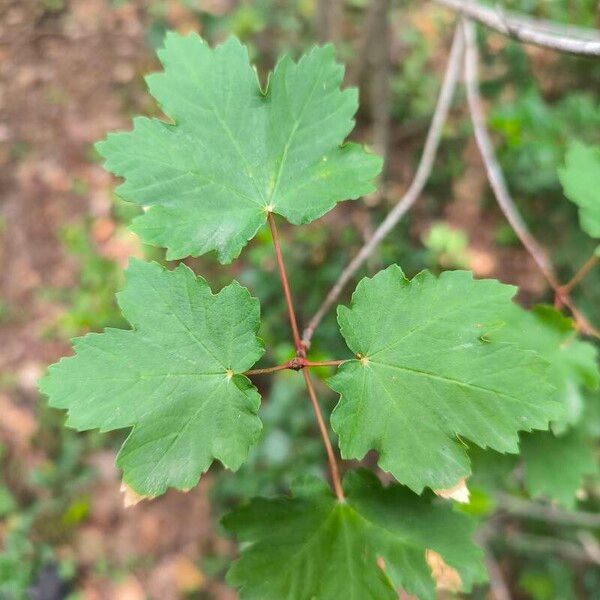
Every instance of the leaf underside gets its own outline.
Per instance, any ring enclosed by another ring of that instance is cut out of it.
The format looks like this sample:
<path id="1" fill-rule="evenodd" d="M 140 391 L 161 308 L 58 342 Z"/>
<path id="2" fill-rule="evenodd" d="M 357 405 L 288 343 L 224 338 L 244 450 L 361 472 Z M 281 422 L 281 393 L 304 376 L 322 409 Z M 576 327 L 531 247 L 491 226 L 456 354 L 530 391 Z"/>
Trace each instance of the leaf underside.
<path id="1" fill-rule="evenodd" d="M 235 471 L 243 462 L 251 445 L 257 441 L 262 426 L 257 414 L 260 395 L 242 373 L 252 366 L 264 352 L 256 335 L 259 324 L 259 303 L 246 289 L 235 282 L 213 295 L 207 283 L 183 264 L 170 272 L 157 264 L 132 260 L 126 272 L 126 287 L 118 296 L 119 305 L 134 330 L 107 329 L 101 334 L 92 333 L 74 340 L 75 356 L 63 359 L 49 368 L 49 374 L 40 381 L 40 390 L 49 397 L 51 406 L 68 410 L 67 425 L 79 430 L 98 428 L 103 431 L 133 427 L 117 456 L 117 466 L 123 468 L 123 481 L 138 494 L 151 497 L 162 494 L 169 487 L 187 490 L 196 484 L 201 473 L 207 470 L 214 458 Z"/>
<path id="2" fill-rule="evenodd" d="M 216 250 L 221 263 L 233 260 L 266 220 L 268 210 L 281 215 L 294 224 L 308 223 L 332 209 L 339 200 L 355 199 L 374 190 L 373 181 L 381 169 L 381 158 L 366 153 L 358 144 L 343 142 L 353 127 L 358 102 L 356 89 L 339 90 L 344 68 L 335 62 L 333 46 L 312 49 L 296 63 L 287 56 L 282 57 L 269 77 L 266 89 L 262 90 L 255 70 L 250 66 L 247 49 L 234 37 L 212 50 L 196 33 L 184 36 L 169 32 L 159 56 L 165 71 L 147 76 L 148 89 L 174 124 L 155 119 L 135 118 L 132 132 L 111 134 L 96 146 L 108 170 L 126 180 L 116 191 L 127 200 L 150 208 L 134 221 L 133 229 L 147 243 L 166 247 L 169 260 Z"/>
<path id="3" fill-rule="evenodd" d="M 483 448 L 489 447 L 501 452 L 518 453 L 518 430 L 547 429 L 549 420 L 560 416 L 563 407 L 554 398 L 553 388 L 546 380 L 547 363 L 536 354 L 515 344 L 490 342 L 486 337 L 490 329 L 499 326 L 499 317 L 509 306 L 516 289 L 493 280 L 473 280 L 471 272 L 445 272 L 437 278 L 425 271 L 408 281 L 398 266 L 393 265 L 372 278 L 361 280 L 353 296 L 351 307 L 339 306 L 338 319 L 342 333 L 350 349 L 362 359 L 343 364 L 328 384 L 342 396 L 332 415 L 332 425 L 338 436 L 343 457 L 360 459 L 371 449 L 378 450 L 380 467 L 393 474 L 396 479 L 418 493 L 426 486 L 436 489 L 450 488 L 471 472 L 464 438 Z"/>
<path id="4" fill-rule="evenodd" d="M 240 541 L 250 543 L 228 572 L 228 582 L 240 589 L 240 597 L 244 600 L 340 600 L 395 600 L 400 588 L 425 600 L 434 600 L 435 586 L 425 559 L 426 549 L 433 550 L 441 555 L 446 563 L 459 573 L 464 591 L 468 591 L 474 583 L 486 579 L 481 560 L 482 554 L 472 541 L 475 523 L 464 514 L 453 512 L 449 503 L 418 496 L 402 486 L 394 485 L 383 488 L 373 473 L 359 470 L 347 474 L 344 483 L 347 503 L 339 503 L 321 483 L 310 482 L 295 488 L 293 498 L 258 499 L 226 516 L 223 522 L 226 528 L 235 533 Z"/>

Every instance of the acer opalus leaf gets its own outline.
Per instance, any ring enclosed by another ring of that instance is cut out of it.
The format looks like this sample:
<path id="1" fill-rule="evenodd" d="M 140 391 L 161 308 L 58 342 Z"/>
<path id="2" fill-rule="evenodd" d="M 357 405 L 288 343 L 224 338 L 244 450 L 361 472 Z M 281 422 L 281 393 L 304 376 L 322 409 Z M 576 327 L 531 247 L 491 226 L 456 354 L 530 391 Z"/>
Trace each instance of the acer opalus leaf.
<path id="1" fill-rule="evenodd" d="M 425 271 L 408 281 L 398 266 L 393 265 L 371 278 L 362 279 L 353 295 L 351 307 L 339 306 L 338 319 L 342 334 L 350 348 L 360 359 L 343 363 L 328 384 L 342 396 L 332 415 L 332 426 L 338 434 L 342 457 L 360 459 L 371 449 L 379 451 L 379 466 L 419 494 L 426 485 L 434 489 L 450 488 L 470 473 L 465 441 L 504 452 L 518 453 L 518 430 L 547 429 L 549 420 L 561 414 L 562 406 L 553 399 L 553 389 L 546 381 L 547 363 L 535 353 L 507 343 L 493 343 L 485 338 L 488 329 L 499 325 L 499 319 L 515 292 L 515 288 L 492 280 L 474 280 L 468 271 L 443 272 L 438 278 Z"/>
<path id="2" fill-rule="evenodd" d="M 587 146 L 579 142 L 572 142 L 568 148 L 565 159 L 565 166 L 558 170 L 559 178 L 566 197 L 579 207 L 579 217 L 581 228 L 591 237 L 600 239 L 600 146 Z"/>
<path id="3" fill-rule="evenodd" d="M 572 319 L 566 317 L 554 308 L 546 305 L 538 305 L 527 311 L 514 303 L 501 316 L 506 325 L 491 333 L 490 338 L 495 341 L 509 342 L 517 344 L 522 348 L 534 351 L 549 362 L 548 378 L 555 388 L 556 397 L 565 407 L 564 413 L 560 419 L 553 422 L 553 430 L 557 433 L 565 431 L 568 426 L 576 423 L 580 420 L 584 406 L 584 389 L 596 390 L 600 382 L 600 375 L 597 362 L 598 358 L 595 346 L 578 338 Z"/>
<path id="4" fill-rule="evenodd" d="M 133 427 L 117 457 L 117 465 L 123 469 L 123 481 L 137 494 L 150 497 L 160 495 L 169 487 L 187 490 L 196 484 L 201 473 L 207 470 L 214 459 L 234 470 L 239 467 L 260 434 L 261 424 L 256 414 L 260 403 L 258 392 L 242 373 L 254 364 L 264 350 L 256 335 L 260 319 L 258 301 L 244 288 L 235 282 L 213 295 L 207 283 L 183 264 L 170 272 L 157 264 L 132 260 L 126 272 L 126 287 L 118 296 L 119 305 L 133 330 L 106 329 L 102 334 L 92 333 L 73 341 L 75 356 L 63 359 L 49 368 L 49 373 L 40 383 L 40 390 L 49 397 L 51 406 L 68 410 L 67 425 L 79 430 L 98 428 L 103 431 Z"/>
<path id="5" fill-rule="evenodd" d="M 551 432 L 536 432 L 522 436 L 521 449 L 524 467 L 524 481 L 526 489 L 532 497 L 552 500 L 570 509 L 574 508 L 577 499 L 576 494 L 581 486 L 584 476 L 598 473 L 598 463 L 592 441 L 575 428 L 561 435 L 556 435 Z"/>
<path id="6" fill-rule="evenodd" d="M 476 523 L 465 515 L 452 511 L 449 502 L 436 500 L 430 495 L 419 497 L 406 488 L 396 484 L 384 488 L 373 474 L 363 470 L 347 473 L 344 483 L 346 502 L 339 503 L 324 485 L 309 484 L 295 489 L 293 498 L 256 499 L 225 517 L 224 524 L 240 541 L 249 543 L 228 573 L 228 582 L 237 587 L 243 600 L 309 600 L 315 598 L 322 600 L 354 599 L 359 600 L 394 600 L 402 589 L 424 600 L 435 599 L 435 586 L 425 557 L 428 550 L 436 552 L 460 577 L 463 590 L 468 591 L 472 585 L 485 579 L 481 552 L 471 541 Z"/>
<path id="7" fill-rule="evenodd" d="M 117 191 L 124 199 L 150 208 L 134 221 L 133 228 L 147 243 L 166 247 L 170 260 L 216 250 L 221 263 L 233 260 L 266 219 L 269 211 L 282 215 L 294 224 L 307 223 L 327 213 L 339 200 L 354 199 L 374 190 L 373 180 L 381 169 L 382 159 L 365 152 L 358 144 L 343 142 L 355 124 L 353 118 L 358 106 L 356 89 L 339 90 L 344 69 L 335 62 L 333 46 L 316 47 L 295 63 L 287 55 L 279 60 L 263 91 L 246 49 L 234 37 L 212 50 L 196 33 L 184 36 L 169 32 L 159 56 L 165 71 L 147 77 L 149 89 L 174 124 L 155 119 L 136 118 L 132 132 L 110 134 L 97 147 L 108 170 L 126 179 Z"/>

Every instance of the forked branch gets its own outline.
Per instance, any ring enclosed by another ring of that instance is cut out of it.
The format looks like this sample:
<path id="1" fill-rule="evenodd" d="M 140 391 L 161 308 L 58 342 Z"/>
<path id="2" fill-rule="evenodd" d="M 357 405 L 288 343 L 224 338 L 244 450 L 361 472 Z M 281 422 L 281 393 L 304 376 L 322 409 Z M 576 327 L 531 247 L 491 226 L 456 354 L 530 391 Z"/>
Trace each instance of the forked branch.
<path id="1" fill-rule="evenodd" d="M 571 279 L 565 284 L 561 286 L 561 290 L 562 294 L 569 294 L 585 277 L 600 261 L 600 257 L 594 253 L 579 269 Z"/>
<path id="2" fill-rule="evenodd" d="M 298 357 L 287 363 L 285 367 L 276 367 L 275 370 L 282 370 L 282 368 L 292 368 L 302 371 L 305 383 L 313 408 L 318 426 L 326 452 L 334 491 L 340 502 L 345 502 L 337 461 L 331 443 L 327 429 L 309 373 L 305 367 L 314 366 L 333 366 L 345 361 L 327 361 L 320 363 L 305 360 L 305 349 L 301 342 L 292 298 L 279 241 L 278 233 L 273 214 L 269 211 L 268 220 L 274 245 L 279 273 L 286 301 L 289 319 Z M 262 372 L 274 372 L 267 369 Z M 246 375 L 254 373 L 248 371 Z"/>
<path id="3" fill-rule="evenodd" d="M 534 19 L 495 7 L 484 6 L 478 2 L 469 0 L 435 0 L 435 2 L 474 20 L 504 35 L 522 42 L 556 50 L 565 53 L 593 56 L 600 56 L 600 33 L 592 29 L 570 26 L 564 26 L 557 23 Z"/>
<path id="4" fill-rule="evenodd" d="M 321 305 L 304 330 L 302 338 L 302 344 L 305 349 L 309 348 L 314 333 L 323 318 L 337 300 L 346 285 L 353 276 L 369 257 L 382 240 L 386 237 L 418 199 L 430 175 L 438 149 L 444 125 L 451 105 L 460 71 L 464 45 L 463 37 L 458 26 L 455 31 L 451 49 L 437 103 L 424 146 L 422 155 L 414 178 L 409 188 L 403 196 L 375 231 L 373 235 L 344 269 Z"/>
<path id="5" fill-rule="evenodd" d="M 467 95 L 467 100 L 475 137 L 484 165 L 489 182 L 499 206 L 510 225 L 548 283 L 552 288 L 560 302 L 569 308 L 580 332 L 600 338 L 600 335 L 575 306 L 568 293 L 564 291 L 557 279 L 553 268 L 544 251 L 529 231 L 509 191 L 502 171 L 496 157 L 487 127 L 479 91 L 478 53 L 473 22 L 463 18 L 463 28 L 465 40 L 465 71 L 464 76 Z"/>
<path id="6" fill-rule="evenodd" d="M 521 498 L 502 493 L 498 493 L 495 498 L 500 511 L 509 513 L 512 516 L 522 517 L 528 519 L 569 526 L 593 528 L 600 528 L 600 514 L 588 512 L 576 511 L 567 511 L 559 509 L 555 506 L 538 502 L 534 502 Z"/>

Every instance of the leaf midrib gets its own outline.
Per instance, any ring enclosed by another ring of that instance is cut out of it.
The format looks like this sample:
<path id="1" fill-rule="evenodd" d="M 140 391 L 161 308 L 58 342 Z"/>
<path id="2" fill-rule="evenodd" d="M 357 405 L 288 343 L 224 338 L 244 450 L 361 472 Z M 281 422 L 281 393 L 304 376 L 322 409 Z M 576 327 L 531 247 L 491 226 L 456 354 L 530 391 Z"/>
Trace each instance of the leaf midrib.
<path id="1" fill-rule="evenodd" d="M 524 402 L 524 399 L 515 397 L 498 390 L 484 386 L 452 378 L 447 376 L 409 367 L 387 363 L 380 361 L 375 361 L 371 360 L 370 362 L 374 365 L 379 365 L 385 368 L 389 368 L 396 369 L 401 371 L 408 372 L 436 380 L 442 381 L 445 383 L 457 385 L 463 387 L 471 388 L 477 391 L 489 393 L 497 395 L 519 403 Z"/>

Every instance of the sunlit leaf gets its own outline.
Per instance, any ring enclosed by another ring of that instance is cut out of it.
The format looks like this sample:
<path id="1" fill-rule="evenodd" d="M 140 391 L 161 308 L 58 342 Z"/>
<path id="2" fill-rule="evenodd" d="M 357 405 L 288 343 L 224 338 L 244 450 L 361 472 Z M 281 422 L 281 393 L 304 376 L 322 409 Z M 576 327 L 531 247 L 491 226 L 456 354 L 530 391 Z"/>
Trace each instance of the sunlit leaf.
<path id="1" fill-rule="evenodd" d="M 338 319 L 345 341 L 358 358 L 343 364 L 329 383 L 342 396 L 332 416 L 332 425 L 338 435 L 343 457 L 361 459 L 371 448 L 379 452 L 379 466 L 418 493 L 426 486 L 435 489 L 450 488 L 470 473 L 467 446 L 469 442 L 503 452 L 517 453 L 519 430 L 546 429 L 549 420 L 562 414 L 561 404 L 554 399 L 553 389 L 547 382 L 547 363 L 536 354 L 513 344 L 488 341 L 487 334 L 510 304 L 515 288 L 490 280 L 474 280 L 469 272 L 445 272 L 438 278 L 425 271 L 408 281 L 398 266 L 393 265 L 370 279 L 364 278 L 355 290 L 350 308 L 338 307 Z"/>
<path id="2" fill-rule="evenodd" d="M 374 190 L 373 180 L 381 169 L 382 159 L 365 152 L 359 144 L 343 142 L 355 124 L 353 118 L 358 106 L 357 89 L 340 90 L 344 68 L 335 62 L 333 46 L 312 49 L 296 63 L 287 56 L 281 58 L 262 89 L 255 69 L 250 65 L 247 49 L 234 37 L 212 50 L 196 33 L 185 36 L 169 32 L 159 56 L 165 71 L 147 77 L 149 90 L 174 124 L 156 119 L 136 118 L 132 132 L 111 134 L 96 147 L 106 161 L 105 168 L 127 180 L 117 190 L 124 199 L 151 208 L 134 221 L 133 229 L 147 243 L 166 247 L 168 259 L 201 255 L 215 249 L 221 262 L 231 262 L 265 222 L 269 211 L 282 215 L 294 224 L 309 223 L 332 209 L 338 201 L 356 198 Z"/>
<path id="3" fill-rule="evenodd" d="M 130 331 L 111 329 L 74 339 L 75 356 L 63 359 L 49 368 L 49 373 L 40 383 L 40 390 L 49 397 L 51 406 L 68 410 L 67 425 L 79 430 L 98 428 L 103 431 L 133 427 L 117 457 L 130 502 L 136 496 L 155 497 L 170 487 L 186 490 L 197 484 L 199 476 L 216 459 L 231 469 L 238 469 L 260 434 L 261 424 L 257 416 L 260 398 L 256 390 L 242 373 L 253 365 L 264 351 L 256 335 L 259 324 L 259 303 L 246 289 L 234 282 L 213 296 L 207 283 L 183 264 L 171 272 L 156 264 L 133 260 L 126 272 L 126 288 L 118 294 L 119 306 L 134 329 Z"/>

